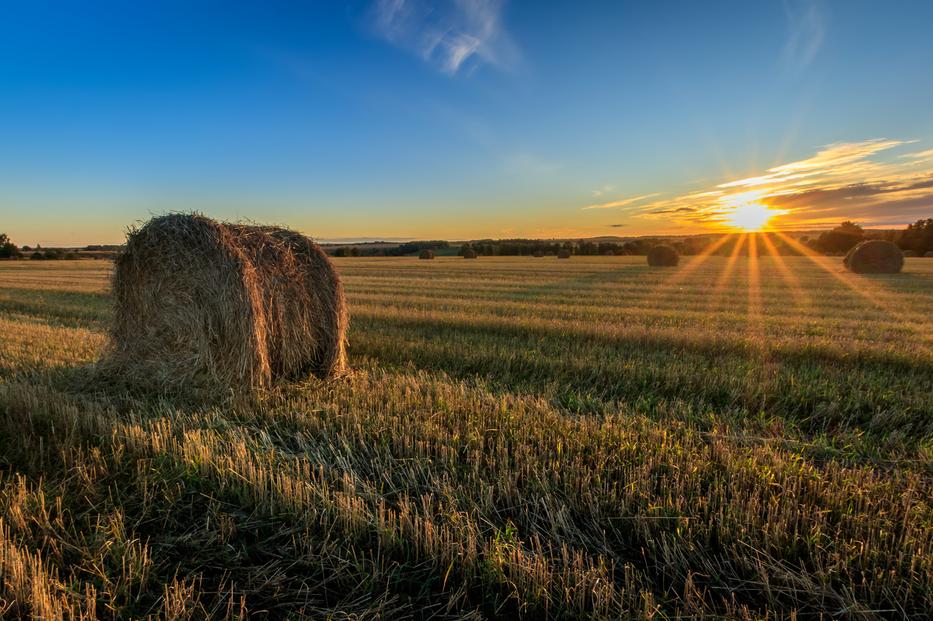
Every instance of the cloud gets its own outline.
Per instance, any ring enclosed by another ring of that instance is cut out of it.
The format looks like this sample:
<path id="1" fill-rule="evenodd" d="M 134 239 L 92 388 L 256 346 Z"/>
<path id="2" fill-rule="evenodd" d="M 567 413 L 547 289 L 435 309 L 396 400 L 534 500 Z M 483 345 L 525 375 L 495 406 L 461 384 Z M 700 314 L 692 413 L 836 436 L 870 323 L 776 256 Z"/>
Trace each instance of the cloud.
<path id="1" fill-rule="evenodd" d="M 666 214 L 689 213 L 696 212 L 696 208 L 692 207 L 677 207 L 673 208 L 654 210 L 649 213 L 653 214 Z"/>
<path id="2" fill-rule="evenodd" d="M 782 54 L 782 61 L 786 67 L 797 69 L 805 68 L 813 61 L 822 45 L 825 35 L 825 15 L 818 0 L 785 0 L 784 5 L 788 28 L 788 36 Z"/>
<path id="3" fill-rule="evenodd" d="M 857 142 L 837 143 L 821 147 L 812 156 L 773 167 L 753 176 L 723 182 L 711 188 L 703 188 L 678 196 L 637 206 L 634 212 L 628 212 L 634 217 L 720 227 L 738 207 L 749 204 L 763 204 L 779 216 L 771 224 L 780 228 L 821 227 L 847 219 L 856 219 L 866 225 L 888 226 L 892 223 L 902 224 L 933 215 L 933 160 L 928 159 L 933 149 L 892 157 L 887 152 L 912 141 L 875 139 Z"/>
<path id="4" fill-rule="evenodd" d="M 446 74 L 454 75 L 467 66 L 471 71 L 483 63 L 509 69 L 517 60 L 517 49 L 502 25 L 503 0 L 449 0 L 445 2 L 431 2 L 427 0 L 377 0 L 373 6 L 371 20 L 373 28 L 377 35 L 396 46 L 414 53 L 424 61 Z"/>
<path id="5" fill-rule="evenodd" d="M 600 203 L 592 204 L 581 208 L 582 210 L 603 209 L 618 208 L 632 205 L 660 195 L 660 193 L 653 193 L 644 195 Z"/>

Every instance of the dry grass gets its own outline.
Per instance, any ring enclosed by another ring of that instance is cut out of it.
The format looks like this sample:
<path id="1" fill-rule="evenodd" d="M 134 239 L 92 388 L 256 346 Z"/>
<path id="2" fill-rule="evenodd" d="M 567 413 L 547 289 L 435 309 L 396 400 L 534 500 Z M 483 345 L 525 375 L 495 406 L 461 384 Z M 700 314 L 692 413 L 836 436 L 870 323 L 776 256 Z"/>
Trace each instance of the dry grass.
<path id="1" fill-rule="evenodd" d="M 675 249 L 668 245 L 660 244 L 650 248 L 647 254 L 647 262 L 649 266 L 658 267 L 673 267 L 678 265 L 679 261 L 679 255 Z"/>
<path id="2" fill-rule="evenodd" d="M 81 618 L 240 618 L 249 614 L 335 618 L 808 618 L 923 618 L 933 606 L 933 391 L 933 263 L 910 261 L 901 275 L 843 279 L 807 259 L 736 261 L 724 279 L 725 259 L 688 260 L 677 272 L 651 271 L 640 257 L 582 257 L 559 263 L 493 258 L 469 266 L 453 257 L 423 263 L 398 258 L 337 261 L 356 320 L 351 352 L 358 372 L 336 382 L 287 383 L 250 406 L 198 407 L 73 386 L 103 345 L 110 314 L 106 275 L 94 264 L 43 271 L 18 264 L 0 264 L 0 353 L 0 608 L 8 617 Z M 894 316 L 884 305 L 898 299 L 911 313 Z M 851 288 L 867 285 L 888 295 L 868 298 Z"/>
<path id="3" fill-rule="evenodd" d="M 306 237 L 285 229 L 216 222 L 200 215 L 173 214 L 156 218 L 129 234 L 126 249 L 117 260 L 113 278 L 115 308 L 110 344 L 101 361 L 102 374 L 175 392 L 197 389 L 238 391 L 268 388 L 276 378 L 293 378 L 308 372 L 327 378 L 343 370 L 345 363 L 345 335 L 348 318 L 341 281 L 325 253 Z"/>
<path id="4" fill-rule="evenodd" d="M 853 272 L 861 274 L 893 274 L 898 273 L 902 270 L 904 263 L 904 257 L 913 255 L 906 255 L 893 242 L 882 240 L 868 240 L 860 243 L 851 249 L 844 258 L 844 265 Z"/>

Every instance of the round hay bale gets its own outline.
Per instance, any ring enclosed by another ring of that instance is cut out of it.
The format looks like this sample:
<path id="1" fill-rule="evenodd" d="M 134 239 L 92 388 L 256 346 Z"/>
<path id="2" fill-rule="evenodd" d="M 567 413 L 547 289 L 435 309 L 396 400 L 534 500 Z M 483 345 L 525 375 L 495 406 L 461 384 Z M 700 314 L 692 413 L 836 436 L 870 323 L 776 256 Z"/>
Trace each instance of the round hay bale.
<path id="1" fill-rule="evenodd" d="M 915 251 L 911 250 L 907 249 L 909 250 L 903 250 L 903 255 L 905 258 L 912 257 L 916 257 L 917 253 Z"/>
<path id="2" fill-rule="evenodd" d="M 572 256 L 571 250 L 566 248 L 561 248 L 563 249 L 560 249 L 557 255 L 558 260 L 559 259 L 568 259 Z"/>
<path id="3" fill-rule="evenodd" d="M 923 256 L 926 258 L 933 258 L 933 251 L 927 251 Z"/>
<path id="4" fill-rule="evenodd" d="M 472 249 L 465 249 L 463 252 L 463 258 L 468 259 L 476 259 L 478 256 L 476 251 Z"/>
<path id="5" fill-rule="evenodd" d="M 649 266 L 656 267 L 670 267 L 677 266 L 679 262 L 679 255 L 675 249 L 669 245 L 659 244 L 649 249 L 647 253 L 647 262 Z"/>
<path id="6" fill-rule="evenodd" d="M 536 258 L 541 258 L 545 256 L 545 254 L 543 250 L 534 250 L 532 256 Z"/>
<path id="7" fill-rule="evenodd" d="M 419 259 L 424 260 L 432 260 L 436 257 L 432 249 L 422 249 L 419 254 Z"/>
<path id="8" fill-rule="evenodd" d="M 112 284 L 115 304 L 110 343 L 101 360 L 100 369 L 165 390 L 195 391 L 220 389 L 243 393 L 270 386 L 277 378 L 297 377 L 309 372 L 324 379 L 346 369 L 345 338 L 348 316 L 341 280 L 327 256 L 312 240 L 296 232 L 281 228 L 217 222 L 198 214 L 172 214 L 155 218 L 128 234 L 126 246 L 116 261 Z"/>
<path id="9" fill-rule="evenodd" d="M 889 241 L 881 240 L 868 240 L 860 243 L 850 250 L 844 259 L 844 265 L 850 270 L 856 273 L 867 274 L 900 273 L 904 263 L 904 255 L 898 246 Z"/>

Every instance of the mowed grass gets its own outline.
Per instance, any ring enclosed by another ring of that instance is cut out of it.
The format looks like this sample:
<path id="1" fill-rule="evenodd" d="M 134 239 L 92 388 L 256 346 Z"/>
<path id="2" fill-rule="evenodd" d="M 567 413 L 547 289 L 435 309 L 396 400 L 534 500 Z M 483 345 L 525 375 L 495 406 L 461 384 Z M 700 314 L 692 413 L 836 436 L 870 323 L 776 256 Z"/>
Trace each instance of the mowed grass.
<path id="1" fill-rule="evenodd" d="M 0 262 L 0 615 L 54 618 L 296 618 L 819 618 L 929 618 L 933 595 L 933 260 L 909 259 L 900 276 L 857 276 L 842 271 L 839 258 L 686 258 L 676 269 L 648 269 L 641 257 L 545 258 L 338 259 L 350 302 L 352 375 L 335 381 L 285 384 L 256 402 L 197 405 L 125 394 L 96 381 L 90 368 L 103 346 L 110 309 L 108 262 Z"/>

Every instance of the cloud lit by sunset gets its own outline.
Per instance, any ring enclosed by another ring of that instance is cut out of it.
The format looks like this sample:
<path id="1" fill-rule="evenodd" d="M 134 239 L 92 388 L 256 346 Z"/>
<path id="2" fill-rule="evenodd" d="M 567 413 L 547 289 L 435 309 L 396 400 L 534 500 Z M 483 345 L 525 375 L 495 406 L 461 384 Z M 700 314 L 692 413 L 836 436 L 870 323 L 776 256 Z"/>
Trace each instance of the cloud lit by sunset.
<path id="1" fill-rule="evenodd" d="M 717 230 L 732 228 L 758 230 L 766 226 L 777 229 L 823 228 L 847 219 L 856 219 L 869 226 L 882 227 L 915 220 L 929 214 L 933 208 L 933 162 L 929 161 L 931 150 L 916 151 L 912 141 L 878 140 L 833 144 L 820 149 L 811 157 L 774 166 L 752 176 L 723 181 L 707 188 L 654 201 L 628 213 L 633 220 L 651 221 L 660 219 Z M 881 158 L 888 152 L 900 152 L 894 157 Z"/>

